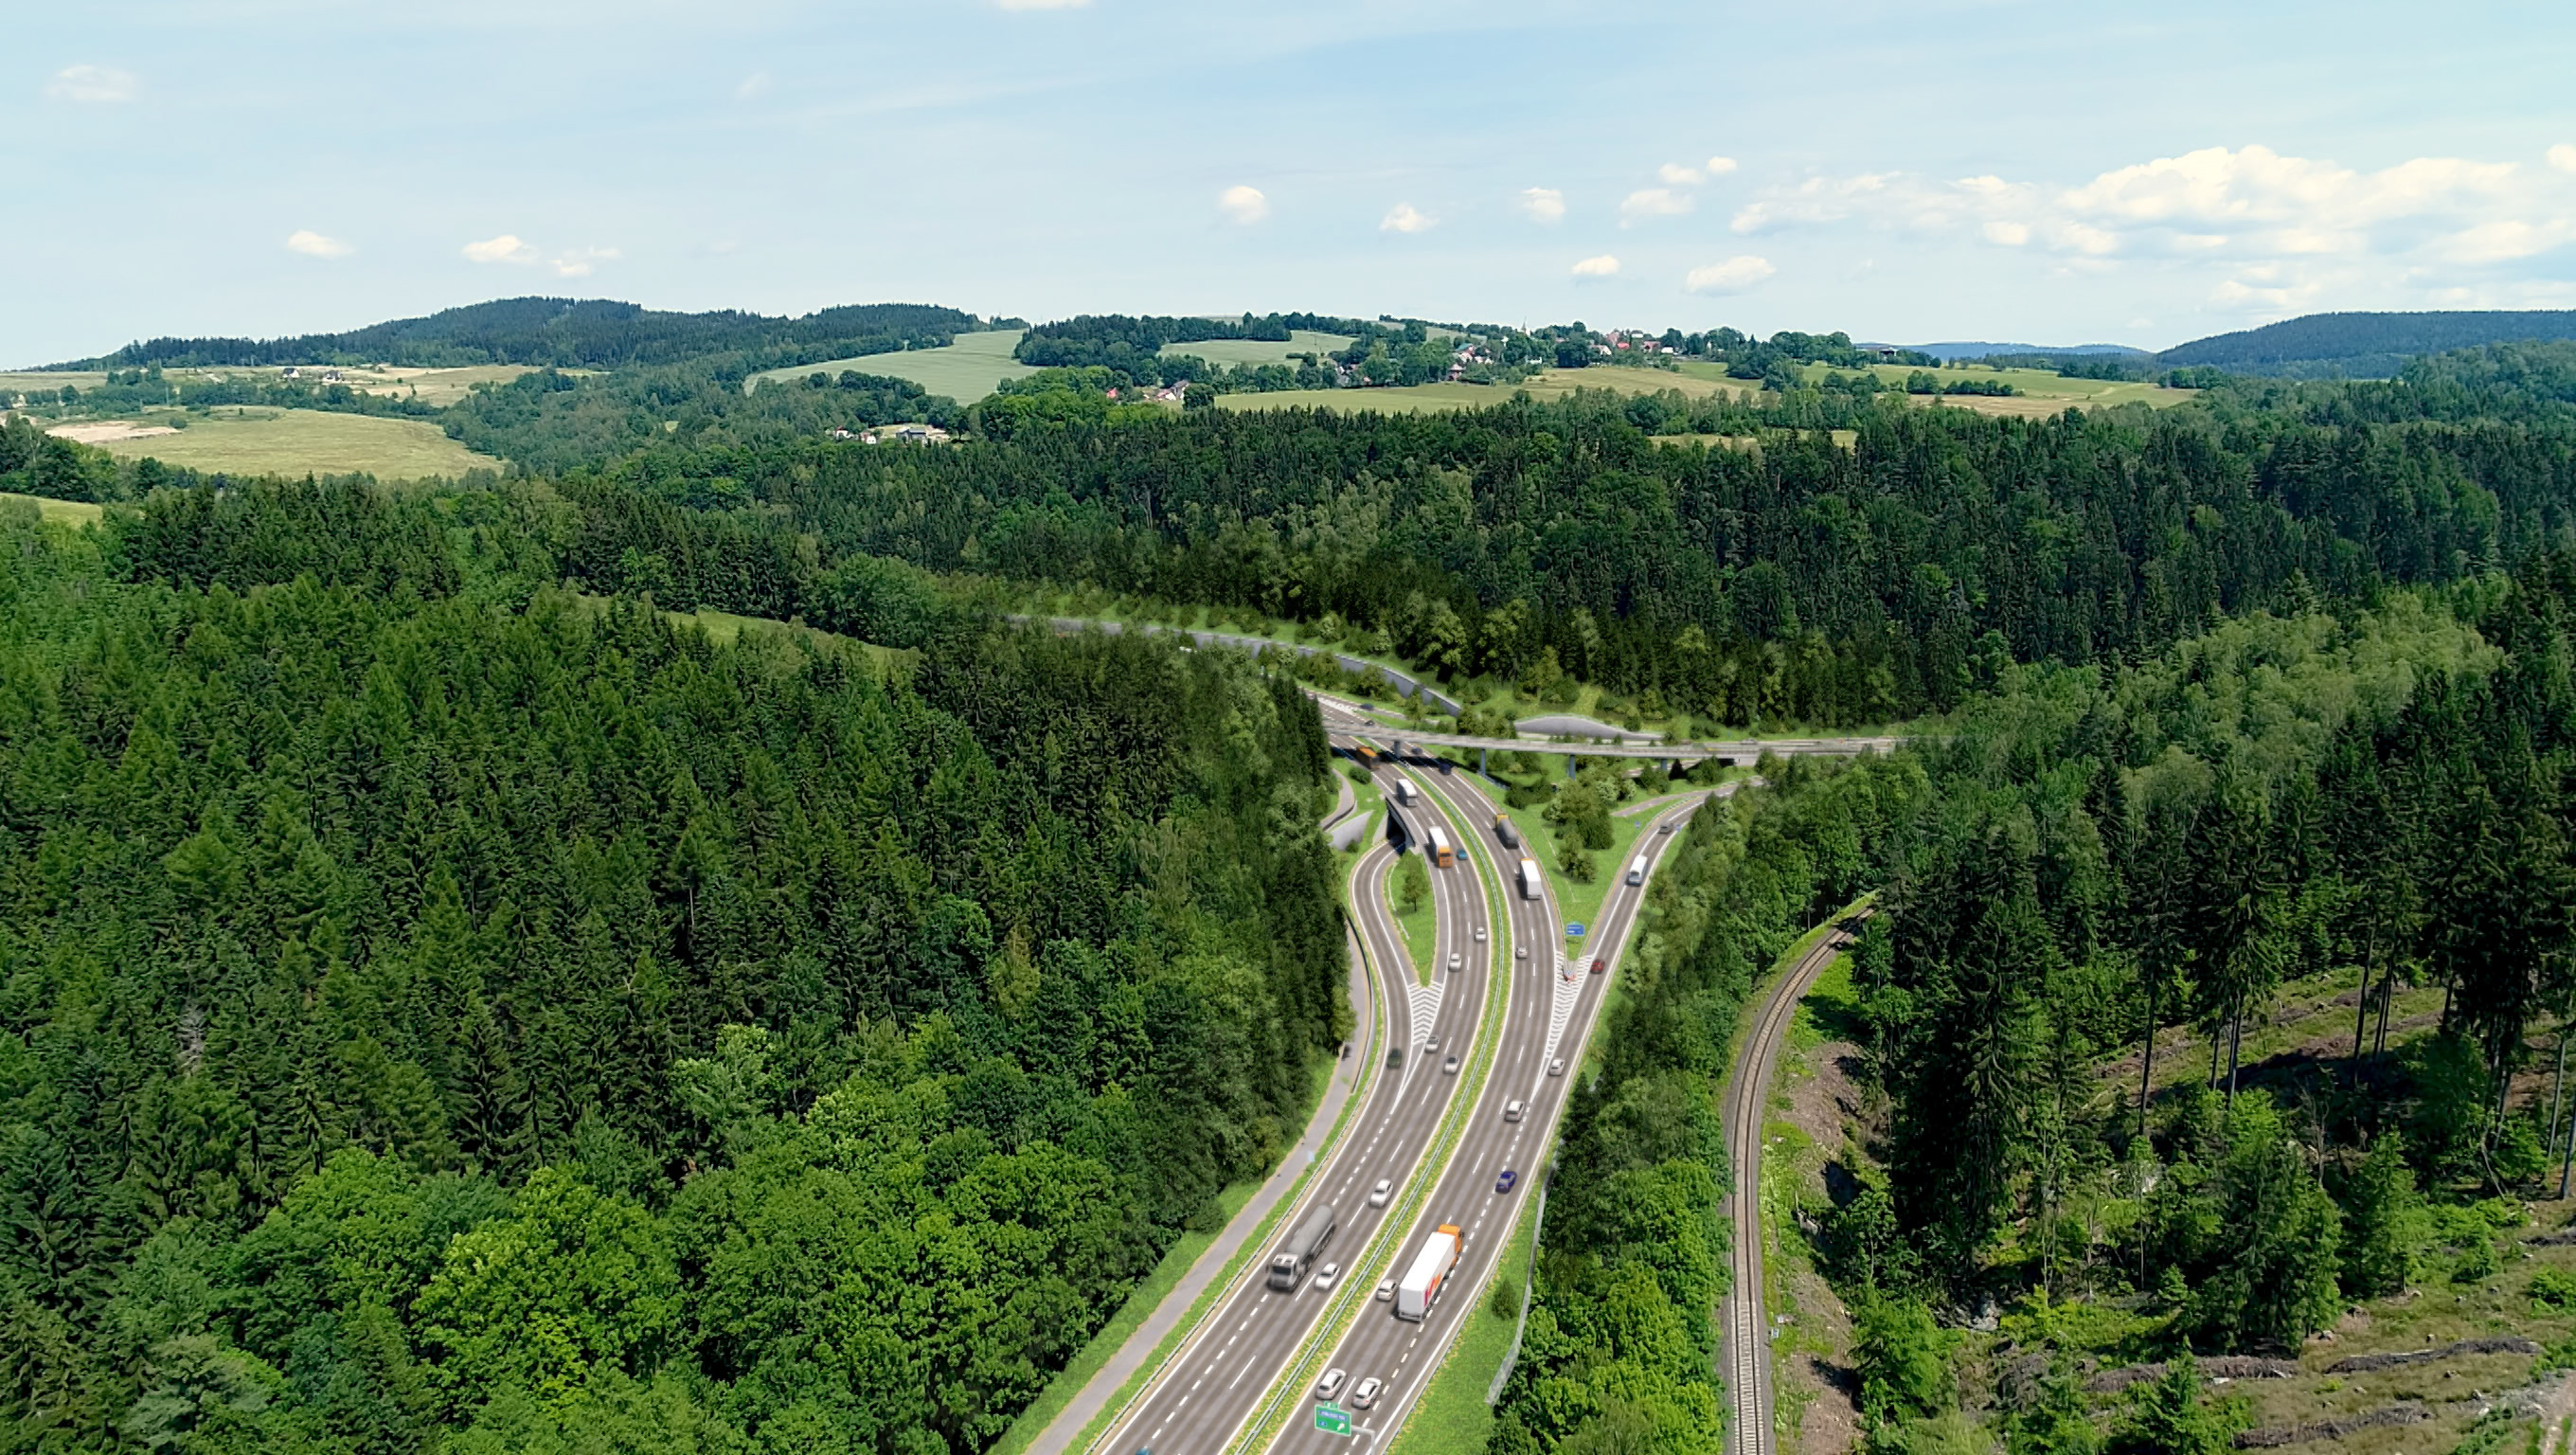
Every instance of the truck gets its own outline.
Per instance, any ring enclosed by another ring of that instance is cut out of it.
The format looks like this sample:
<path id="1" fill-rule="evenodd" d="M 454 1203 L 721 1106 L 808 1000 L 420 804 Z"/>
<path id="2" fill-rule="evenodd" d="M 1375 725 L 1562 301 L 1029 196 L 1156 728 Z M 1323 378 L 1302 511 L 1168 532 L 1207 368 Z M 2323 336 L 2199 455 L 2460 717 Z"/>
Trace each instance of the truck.
<path id="1" fill-rule="evenodd" d="M 1507 815 L 1499 813 L 1495 815 L 1494 829 L 1496 836 L 1505 847 L 1516 849 L 1522 847 L 1517 828 Z"/>
<path id="2" fill-rule="evenodd" d="M 1520 859 L 1517 873 L 1519 891 L 1523 900 L 1534 901 L 1541 899 L 1543 882 L 1542 872 L 1536 860 L 1526 855 Z"/>
<path id="3" fill-rule="evenodd" d="M 1397 801 L 1400 805 L 1411 806 L 1416 802 L 1416 790 L 1408 778 L 1400 776 L 1395 779 L 1394 790 Z"/>
<path id="4" fill-rule="evenodd" d="M 1334 1210 L 1328 1205 L 1320 1205 L 1310 1212 L 1272 1258 L 1267 1277 L 1268 1288 L 1279 1291 L 1293 1291 L 1335 1231 L 1337 1225 Z"/>
<path id="5" fill-rule="evenodd" d="M 1441 826 L 1434 825 L 1429 828 L 1429 858 L 1434 867 L 1445 868 L 1454 866 L 1454 850 Z"/>
<path id="6" fill-rule="evenodd" d="M 1396 1317 L 1417 1322 L 1423 1321 L 1445 1282 L 1454 1270 L 1463 1250 L 1463 1232 L 1456 1224 L 1443 1224 L 1433 1233 L 1398 1284 L 1393 1311 Z"/>
<path id="7" fill-rule="evenodd" d="M 1626 877 L 1626 884 L 1633 886 L 1642 885 L 1645 881 L 1648 865 L 1647 855 L 1640 853 L 1633 859 Z"/>

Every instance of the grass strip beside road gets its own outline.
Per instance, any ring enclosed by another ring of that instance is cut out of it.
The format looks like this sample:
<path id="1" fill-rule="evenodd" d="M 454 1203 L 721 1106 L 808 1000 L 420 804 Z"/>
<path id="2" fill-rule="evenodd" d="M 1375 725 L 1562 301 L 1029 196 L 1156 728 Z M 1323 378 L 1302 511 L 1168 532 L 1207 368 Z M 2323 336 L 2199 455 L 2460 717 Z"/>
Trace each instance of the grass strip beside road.
<path id="1" fill-rule="evenodd" d="M 1066 1447 L 1067 1451 L 1089 1451 L 1113 1429 L 1117 1421 L 1166 1366 L 1215 1305 L 1235 1287 L 1248 1262 L 1258 1257 L 1287 1213 L 1295 1207 L 1310 1182 L 1340 1144 L 1380 1074 L 1378 1065 L 1388 1028 L 1378 987 L 1382 972 L 1367 956 L 1364 938 L 1354 929 L 1373 996 L 1381 1002 L 1380 1013 L 1373 1016 L 1371 1040 L 1361 1054 L 1360 1075 L 1332 1128 L 1294 1185 L 1282 1196 L 1262 1222 L 1149 1357 Z"/>
<path id="2" fill-rule="evenodd" d="M 1533 1235 L 1535 1197 L 1524 1199 L 1515 1212 L 1509 1240 L 1490 1277 L 1476 1290 L 1479 1306 L 1467 1318 L 1429 1385 L 1424 1389 L 1390 1447 L 1390 1455 L 1482 1455 L 1495 1421 L 1493 1407 L 1485 1402 L 1486 1394 L 1510 1349 L 1517 1318 L 1499 1316 L 1487 1305 L 1494 1276 L 1509 1275 L 1517 1282 L 1526 1278 Z"/>
<path id="3" fill-rule="evenodd" d="M 1404 858 L 1399 856 L 1385 877 L 1383 897 L 1390 915 L 1403 936 L 1403 948 L 1417 983 L 1430 984 L 1435 967 L 1437 924 L 1436 912 L 1431 908 L 1431 895 L 1409 911 L 1401 907 L 1397 883 Z"/>
<path id="4" fill-rule="evenodd" d="M 1396 1206 L 1380 1225 L 1335 1292 L 1333 1302 L 1295 1358 L 1286 1365 L 1227 1447 L 1228 1454 L 1264 1448 L 1285 1417 L 1278 1407 L 1284 1392 L 1291 1397 L 1313 1379 L 1315 1365 L 1328 1348 L 1338 1344 L 1372 1297 L 1375 1283 L 1395 1274 L 1394 1264 L 1466 1129 L 1498 1055 L 1501 1029 L 1507 1016 L 1512 980 L 1502 961 L 1501 941 L 1488 935 L 1488 990 L 1484 1012 L 1459 1094 L 1454 1095 L 1430 1146 L 1404 1183 Z M 1482 855 L 1471 853 L 1486 900 L 1487 924 L 1497 923 L 1498 889 Z"/>

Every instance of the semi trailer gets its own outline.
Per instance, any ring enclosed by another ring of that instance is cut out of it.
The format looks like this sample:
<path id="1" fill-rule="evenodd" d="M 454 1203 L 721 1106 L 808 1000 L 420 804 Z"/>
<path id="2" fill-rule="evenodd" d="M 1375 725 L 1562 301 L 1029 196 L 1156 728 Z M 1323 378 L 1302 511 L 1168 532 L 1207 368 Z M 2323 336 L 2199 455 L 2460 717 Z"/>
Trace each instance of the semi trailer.
<path id="1" fill-rule="evenodd" d="M 1520 837 L 1516 826 L 1507 815 L 1497 813 L 1495 817 L 1494 831 L 1500 842 L 1506 847 L 1516 849 L 1521 847 Z"/>
<path id="2" fill-rule="evenodd" d="M 1292 1291 L 1304 1276 L 1318 1254 L 1329 1241 L 1337 1226 L 1334 1210 L 1329 1205 L 1319 1205 L 1299 1224 L 1289 1240 L 1278 1249 L 1271 1262 L 1267 1277 L 1268 1286 L 1273 1290 Z"/>
<path id="3" fill-rule="evenodd" d="M 1534 901 L 1541 899 L 1543 889 L 1542 872 L 1537 862 L 1532 858 L 1525 856 L 1519 861 L 1518 874 L 1519 891 L 1523 900 Z"/>
<path id="4" fill-rule="evenodd" d="M 1397 1317 L 1417 1322 L 1423 1321 L 1445 1282 L 1453 1272 L 1463 1250 L 1463 1231 L 1455 1224 L 1443 1224 L 1432 1234 L 1398 1285 L 1393 1312 Z"/>
<path id="5" fill-rule="evenodd" d="M 1446 868 L 1454 866 L 1454 850 L 1441 826 L 1434 825 L 1429 828 L 1429 858 L 1434 867 Z"/>

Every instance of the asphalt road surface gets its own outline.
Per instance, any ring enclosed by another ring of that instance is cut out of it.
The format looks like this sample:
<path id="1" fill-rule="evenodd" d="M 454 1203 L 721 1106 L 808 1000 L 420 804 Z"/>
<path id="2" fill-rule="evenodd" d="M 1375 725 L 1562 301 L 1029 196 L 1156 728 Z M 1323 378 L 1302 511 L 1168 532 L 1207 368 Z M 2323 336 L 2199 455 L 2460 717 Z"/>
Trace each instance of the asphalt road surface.
<path id="1" fill-rule="evenodd" d="M 1460 1079 L 1440 1069 L 1446 1055 L 1468 1056 L 1489 981 L 1485 952 L 1499 944 L 1467 866 L 1432 872 L 1437 931 L 1428 987 L 1404 970 L 1403 935 L 1386 909 L 1382 885 L 1396 855 L 1382 842 L 1364 853 L 1353 899 L 1358 928 L 1379 967 L 1389 1044 L 1403 1048 L 1402 1066 L 1382 1070 L 1349 1129 L 1292 1210 L 1153 1384 L 1095 1448 L 1123 1455 L 1145 1447 L 1160 1455 L 1217 1455 L 1267 1392 L 1281 1366 L 1295 1357 L 1328 1299 L 1315 1280 L 1325 1262 L 1340 1263 L 1344 1279 L 1356 1277 L 1355 1257 L 1401 1197 L 1390 1197 L 1387 1210 L 1366 1205 L 1371 1188 L 1382 1177 L 1402 1186 L 1425 1172 L 1417 1165 Z M 1270 1256 L 1318 1204 L 1334 1208 L 1337 1228 L 1309 1274 L 1290 1292 L 1273 1291 L 1266 1278 Z M 1455 842 L 1463 826 L 1420 802 L 1405 811 L 1423 826 L 1437 816 Z M 1377 779 L 1391 799 L 1395 770 L 1381 770 Z M 1452 952 L 1462 957 L 1458 974 L 1445 969 Z M 1424 772 L 1408 769 L 1402 774 L 1421 782 Z"/>

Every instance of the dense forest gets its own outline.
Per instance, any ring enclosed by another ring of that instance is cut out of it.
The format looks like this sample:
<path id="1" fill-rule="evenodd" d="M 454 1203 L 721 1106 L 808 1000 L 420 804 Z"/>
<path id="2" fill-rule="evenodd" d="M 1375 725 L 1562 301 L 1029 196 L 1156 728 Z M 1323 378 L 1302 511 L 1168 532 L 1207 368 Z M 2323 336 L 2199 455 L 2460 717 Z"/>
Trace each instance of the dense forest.
<path id="1" fill-rule="evenodd" d="M 2308 315 L 2252 329 L 2195 340 L 2164 351 L 2154 361 L 2165 366 L 2215 365 L 2235 373 L 2304 378 L 2383 378 L 2395 376 L 2414 357 L 2498 343 L 2576 339 L 2576 311 L 2515 310 L 2506 311 L 2343 312 Z"/>
<path id="2" fill-rule="evenodd" d="M 422 318 L 393 320 L 350 331 L 260 340 L 241 338 L 164 338 L 132 343 L 104 357 L 62 364 L 57 368 L 234 367 L 326 363 L 384 363 L 407 368 L 502 364 L 595 370 L 672 363 L 718 353 L 793 354 L 775 361 L 784 364 L 945 343 L 956 333 L 984 326 L 975 316 L 940 306 L 902 304 L 846 305 L 788 319 L 730 309 L 696 314 L 659 311 L 608 300 L 526 297 L 453 308 Z"/>
<path id="3" fill-rule="evenodd" d="M 1218 1187 L 1273 1160 L 1308 1097 L 1308 1064 L 1348 1026 L 1328 856 L 1309 827 L 1325 761 L 1312 709 L 1241 665 L 1130 641 L 1030 637 L 927 597 L 900 658 L 771 636 L 720 646 L 644 607 L 558 589 L 589 505 L 518 487 L 395 496 L 360 487 L 277 485 L 164 492 L 78 537 L 10 509 L 0 552 L 0 1015 L 0 1416 L 19 1449 L 976 1451 L 989 1443 L 1182 1228 L 1208 1225 Z"/>
<path id="4" fill-rule="evenodd" d="M 1035 388 L 980 406 L 983 437 L 959 448 L 898 452 L 832 446 L 651 452 L 613 468 L 610 478 L 680 500 L 719 480 L 776 514 L 735 513 L 743 528 L 808 533 L 826 554 L 894 555 L 931 570 L 1090 586 L 1144 603 L 1243 607 L 1308 624 L 1324 640 L 1366 636 L 1450 680 L 1581 676 L 1709 723 L 1869 723 L 1951 708 L 2008 661 L 2107 661 L 2154 651 L 2234 613 L 2368 599 L 2391 584 L 2446 582 L 2514 563 L 2569 539 L 2576 430 L 2564 416 L 2571 348 L 2555 344 L 2427 361 L 2415 383 L 2254 386 L 2178 410 L 2123 409 L 2018 421 L 1805 389 L 1761 402 L 1597 395 L 1454 414 L 1128 410 L 1087 387 Z M 1676 447 L 1654 437 L 1687 430 L 1761 439 L 1759 449 Z"/>

